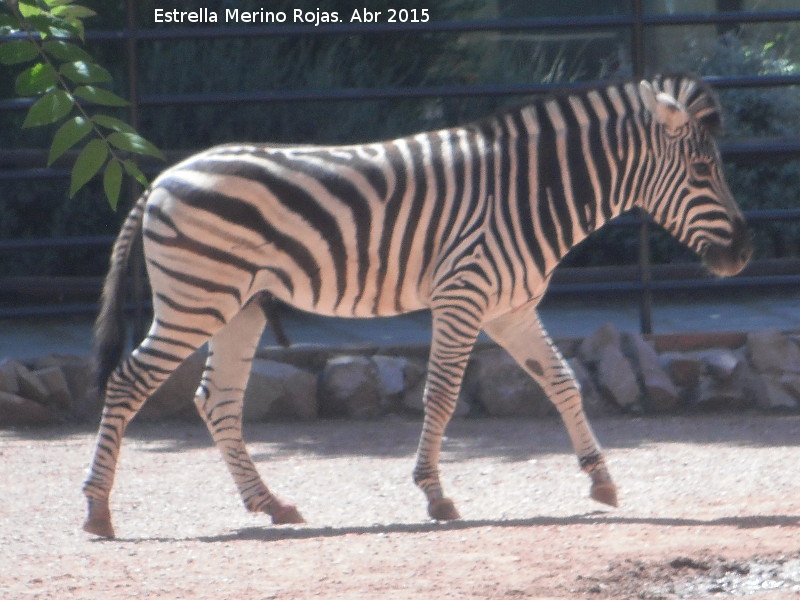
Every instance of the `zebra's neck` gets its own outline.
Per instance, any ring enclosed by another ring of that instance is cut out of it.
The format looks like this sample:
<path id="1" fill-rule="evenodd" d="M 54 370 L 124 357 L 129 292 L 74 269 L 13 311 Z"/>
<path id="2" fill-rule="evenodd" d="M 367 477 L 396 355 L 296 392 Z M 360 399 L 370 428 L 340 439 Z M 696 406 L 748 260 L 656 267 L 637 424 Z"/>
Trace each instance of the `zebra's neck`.
<path id="1" fill-rule="evenodd" d="M 486 145 L 491 151 L 492 180 L 496 198 L 508 198 L 507 225 L 525 245 L 539 272 L 547 277 L 571 249 L 611 219 L 641 204 L 641 199 L 646 193 L 641 184 L 652 165 L 652 154 L 648 149 L 649 139 L 637 86 L 630 83 L 568 96 L 547 99 L 498 115 L 483 128 Z"/>

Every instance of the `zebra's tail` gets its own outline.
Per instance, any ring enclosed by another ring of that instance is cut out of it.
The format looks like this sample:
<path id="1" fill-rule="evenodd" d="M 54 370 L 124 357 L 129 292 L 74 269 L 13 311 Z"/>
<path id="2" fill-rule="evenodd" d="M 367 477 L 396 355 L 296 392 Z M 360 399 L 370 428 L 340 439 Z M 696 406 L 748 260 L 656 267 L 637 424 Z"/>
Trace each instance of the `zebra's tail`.
<path id="1" fill-rule="evenodd" d="M 127 270 L 130 254 L 141 229 L 143 216 L 150 189 L 148 189 L 140 197 L 128 215 L 114 244 L 110 261 L 110 267 L 105 280 L 102 294 L 100 310 L 94 326 L 94 353 L 95 383 L 97 391 L 101 394 L 105 391 L 108 379 L 120 361 L 125 347 L 125 331 L 124 308 L 126 296 Z"/>

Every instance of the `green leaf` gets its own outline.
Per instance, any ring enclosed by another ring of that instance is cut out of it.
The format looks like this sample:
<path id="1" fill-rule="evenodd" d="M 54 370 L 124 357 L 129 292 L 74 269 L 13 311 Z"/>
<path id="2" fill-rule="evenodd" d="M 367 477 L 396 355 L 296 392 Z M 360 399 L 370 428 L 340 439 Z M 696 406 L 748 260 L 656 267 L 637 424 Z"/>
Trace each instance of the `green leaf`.
<path id="1" fill-rule="evenodd" d="M 96 16 L 97 13 L 91 9 L 80 5 L 61 5 L 63 6 L 54 7 L 51 13 L 57 16 L 70 21 Z"/>
<path id="2" fill-rule="evenodd" d="M 31 96 L 43 93 L 56 86 L 58 81 L 57 75 L 51 66 L 43 63 L 36 63 L 22 72 L 16 77 L 15 87 L 17 94 L 21 96 Z"/>
<path id="3" fill-rule="evenodd" d="M 103 183 L 105 194 L 113 210 L 116 210 L 120 194 L 122 179 L 122 166 L 118 160 L 111 160 L 107 165 L 104 172 Z"/>
<path id="4" fill-rule="evenodd" d="M 107 90 L 89 85 L 77 87 L 74 91 L 74 95 L 80 98 L 100 105 L 116 107 L 124 107 L 129 105 L 128 101 Z"/>
<path id="5" fill-rule="evenodd" d="M 98 173 L 107 159 L 109 151 L 105 142 L 99 139 L 93 139 L 85 146 L 78 156 L 72 170 L 70 189 L 69 195 L 71 197 Z"/>
<path id="6" fill-rule="evenodd" d="M 51 8 L 51 9 L 55 7 L 60 6 L 71 4 L 75 1 L 73 0 L 44 0 L 47 6 Z"/>
<path id="7" fill-rule="evenodd" d="M 47 163 L 49 167 L 51 164 L 82 139 L 92 130 L 92 125 L 85 117 L 77 116 L 65 122 L 54 135 L 49 154 Z"/>
<path id="8" fill-rule="evenodd" d="M 136 133 L 135 129 L 127 123 L 121 120 L 111 116 L 103 114 L 97 114 L 90 117 L 94 123 L 107 129 L 124 133 Z"/>
<path id="9" fill-rule="evenodd" d="M 0 45 L 0 63 L 7 65 L 12 65 L 30 61 L 38 56 L 38 51 L 35 45 L 31 42 L 27 40 L 14 40 Z"/>
<path id="10" fill-rule="evenodd" d="M 83 61 L 75 61 L 61 65 L 59 72 L 64 76 L 77 84 L 104 82 L 112 81 L 112 77 L 108 71 L 102 67 L 91 62 Z"/>
<path id="11" fill-rule="evenodd" d="M 92 58 L 90 54 L 75 44 L 61 40 L 48 40 L 43 43 L 43 49 L 49 55 L 61 61 L 91 61 Z"/>
<path id="12" fill-rule="evenodd" d="M 107 137 L 108 141 L 114 146 L 122 150 L 142 155 L 149 155 L 163 160 L 164 157 L 160 150 L 141 136 L 135 133 L 114 132 Z"/>
<path id="13" fill-rule="evenodd" d="M 35 16 L 46 14 L 42 8 L 38 6 L 36 2 L 33 2 L 22 0 L 18 4 L 18 9 L 20 13 L 23 17 L 28 18 Z"/>
<path id="14" fill-rule="evenodd" d="M 146 176 L 141 171 L 136 163 L 132 159 L 128 159 L 123 162 L 123 166 L 127 174 L 137 180 L 141 185 L 146 186 L 148 185 L 148 180 Z"/>
<path id="15" fill-rule="evenodd" d="M 61 38 L 76 37 L 83 38 L 83 28 L 82 23 L 78 22 L 73 23 L 59 18 L 48 13 L 42 13 L 27 18 L 28 23 L 46 39 L 50 37 Z"/>
<path id="16" fill-rule="evenodd" d="M 74 105 L 74 99 L 63 90 L 54 90 L 46 94 L 31 106 L 21 127 L 26 128 L 50 124 L 55 122 L 67 115 Z"/>

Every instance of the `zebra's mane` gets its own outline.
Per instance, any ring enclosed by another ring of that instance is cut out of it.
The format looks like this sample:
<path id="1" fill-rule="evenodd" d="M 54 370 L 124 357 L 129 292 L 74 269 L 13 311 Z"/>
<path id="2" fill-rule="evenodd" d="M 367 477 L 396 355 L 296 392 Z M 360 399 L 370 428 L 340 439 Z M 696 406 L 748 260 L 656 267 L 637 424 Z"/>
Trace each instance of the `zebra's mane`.
<path id="1" fill-rule="evenodd" d="M 682 73 L 658 74 L 649 79 L 656 91 L 667 93 L 680 103 L 692 117 L 712 134 L 720 133 L 723 124 L 721 107 L 716 94 L 708 83 L 694 75 Z M 570 95 L 571 94 L 544 94 L 527 101 L 509 105 L 465 125 L 483 129 L 486 125 L 490 125 L 507 115 L 528 109 L 532 104 Z M 592 90 L 618 86 L 633 82 L 638 84 L 638 80 L 621 79 L 576 90 L 572 94 L 584 95 Z"/>
<path id="2" fill-rule="evenodd" d="M 712 133 L 718 133 L 722 128 L 723 123 L 720 103 L 717 96 L 709 84 L 696 76 L 683 74 L 664 74 L 654 76 L 650 81 L 657 91 L 667 93 L 678 101 L 694 119 L 704 126 Z"/>

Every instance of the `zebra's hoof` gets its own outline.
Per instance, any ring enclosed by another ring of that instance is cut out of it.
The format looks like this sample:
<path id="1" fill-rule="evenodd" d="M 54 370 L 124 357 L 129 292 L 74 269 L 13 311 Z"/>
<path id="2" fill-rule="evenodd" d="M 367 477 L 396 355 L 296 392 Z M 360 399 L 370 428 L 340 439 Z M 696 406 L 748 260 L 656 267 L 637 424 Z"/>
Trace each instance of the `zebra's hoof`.
<path id="1" fill-rule="evenodd" d="M 306 522 L 295 506 L 290 504 L 286 504 L 277 506 L 271 514 L 272 523 L 277 525 L 286 524 L 302 524 Z"/>
<path id="2" fill-rule="evenodd" d="M 97 536 L 109 539 L 115 538 L 115 532 L 110 520 L 111 519 L 95 517 L 96 518 L 88 517 L 83 524 L 83 530 Z"/>
<path id="3" fill-rule="evenodd" d="M 447 498 L 442 498 L 430 501 L 428 508 L 428 512 L 430 517 L 435 520 L 442 521 L 455 520 L 460 519 L 460 515 L 451 500 Z"/>
<path id="4" fill-rule="evenodd" d="M 590 497 L 594 500 L 614 507 L 618 507 L 617 491 L 616 486 L 610 482 L 602 482 L 598 483 L 594 483 L 591 488 Z"/>
<path id="5" fill-rule="evenodd" d="M 111 515 L 107 499 L 99 499 L 87 498 L 87 505 L 88 510 L 87 517 L 83 525 L 83 530 L 89 533 L 105 538 L 111 539 L 115 537 L 115 533 L 111 521 Z"/>

